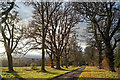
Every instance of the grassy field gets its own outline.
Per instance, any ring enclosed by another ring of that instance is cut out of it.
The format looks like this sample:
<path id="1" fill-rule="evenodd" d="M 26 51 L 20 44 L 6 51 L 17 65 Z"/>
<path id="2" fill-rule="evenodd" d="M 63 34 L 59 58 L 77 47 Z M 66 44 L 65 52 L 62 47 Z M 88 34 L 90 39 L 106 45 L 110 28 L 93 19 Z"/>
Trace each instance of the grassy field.
<path id="1" fill-rule="evenodd" d="M 9 73 L 7 67 L 3 67 L 2 70 L 2 76 L 3 80 L 46 80 L 57 76 L 63 74 L 67 72 L 69 72 L 76 69 L 80 68 L 81 67 L 76 67 L 62 68 L 64 70 L 59 70 L 49 67 L 51 66 L 46 66 L 46 70 L 48 71 L 45 72 L 41 72 L 40 70 L 40 66 L 39 68 L 38 66 L 36 70 L 33 70 L 29 67 L 14 67 L 15 72 Z"/>
<path id="2" fill-rule="evenodd" d="M 99 69 L 96 67 L 89 67 L 87 66 L 84 70 L 80 76 L 78 80 L 120 80 L 120 74 L 116 73 L 118 72 L 113 72 L 107 71 L 103 69 Z"/>

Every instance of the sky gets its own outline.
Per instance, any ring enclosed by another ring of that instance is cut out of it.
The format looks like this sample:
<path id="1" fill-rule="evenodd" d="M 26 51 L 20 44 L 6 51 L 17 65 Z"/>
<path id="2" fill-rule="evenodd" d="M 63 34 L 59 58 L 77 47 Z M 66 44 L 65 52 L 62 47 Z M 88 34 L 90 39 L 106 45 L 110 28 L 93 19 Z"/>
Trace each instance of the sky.
<path id="1" fill-rule="evenodd" d="M 23 19 L 27 19 L 31 17 L 32 17 L 33 14 L 32 13 L 33 9 L 34 10 L 32 6 L 26 6 L 21 2 L 16 2 L 16 4 L 20 7 L 16 9 L 19 11 L 19 16 Z"/>
<path id="2" fill-rule="evenodd" d="M 16 3 L 19 8 L 17 8 L 17 9 L 19 13 L 20 18 L 22 19 L 21 22 L 26 25 L 27 25 L 30 20 L 31 20 L 33 15 L 32 12 L 34 10 L 32 6 L 26 6 L 21 2 L 16 2 Z M 80 37 L 80 35 L 84 35 L 85 34 L 85 30 L 83 29 L 86 29 L 87 25 L 84 23 L 80 23 L 75 26 L 79 27 L 81 28 L 77 30 L 79 36 L 78 39 L 80 39 L 79 46 L 80 44 L 83 49 L 84 50 L 86 46 L 86 43 L 84 38 L 82 37 Z M 35 58 L 39 58 L 41 55 L 41 51 L 32 51 L 28 52 L 28 54 L 24 57 Z M 0 43 L 0 47 L 1 49 L 0 53 L 4 52 L 5 50 L 3 46 L 4 45 Z"/>

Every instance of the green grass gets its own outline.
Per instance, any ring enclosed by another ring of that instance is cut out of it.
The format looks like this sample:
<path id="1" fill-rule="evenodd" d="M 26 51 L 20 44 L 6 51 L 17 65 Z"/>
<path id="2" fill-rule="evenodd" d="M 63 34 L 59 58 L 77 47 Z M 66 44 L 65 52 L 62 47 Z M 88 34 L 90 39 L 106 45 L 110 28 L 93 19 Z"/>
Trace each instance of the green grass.
<path id="1" fill-rule="evenodd" d="M 41 79 L 46 80 L 60 75 L 71 71 L 77 69 L 81 67 L 76 67 L 62 68 L 64 70 L 58 70 L 54 68 L 52 68 L 49 66 L 44 67 L 46 68 L 46 72 L 41 72 L 40 69 L 42 68 L 38 67 L 37 66 L 37 70 L 33 70 L 29 67 L 14 67 L 15 72 L 9 73 L 7 67 L 3 67 L 2 70 L 2 78 L 4 78 L 4 80 L 9 80 L 7 79 L 12 80 L 19 80 L 19 78 L 21 78 L 27 80 L 43 80 Z"/>
<path id="2" fill-rule="evenodd" d="M 120 74 L 116 73 L 118 72 L 113 72 L 107 71 L 103 69 L 99 69 L 96 67 L 89 67 L 87 66 L 81 74 L 78 80 L 120 80 Z"/>

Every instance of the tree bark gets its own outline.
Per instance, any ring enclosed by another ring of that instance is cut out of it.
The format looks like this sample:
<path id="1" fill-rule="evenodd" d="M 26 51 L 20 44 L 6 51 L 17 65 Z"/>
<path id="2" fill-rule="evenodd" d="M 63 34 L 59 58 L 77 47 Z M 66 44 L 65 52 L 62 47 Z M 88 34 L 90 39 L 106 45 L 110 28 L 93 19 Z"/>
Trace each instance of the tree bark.
<path id="1" fill-rule="evenodd" d="M 61 66 L 64 67 L 63 60 L 61 60 Z"/>
<path id="2" fill-rule="evenodd" d="M 65 64 L 66 68 L 68 68 L 68 64 L 67 55 L 65 55 Z"/>
<path id="3" fill-rule="evenodd" d="M 45 40 L 43 36 L 42 43 L 42 60 L 41 71 L 45 71 L 45 50 L 44 52 L 45 44 Z"/>
<path id="4" fill-rule="evenodd" d="M 53 59 L 51 61 L 51 68 L 54 68 Z"/>
<path id="5" fill-rule="evenodd" d="M 65 64 L 66 68 L 68 68 L 68 65 L 67 60 Z"/>
<path id="6" fill-rule="evenodd" d="M 113 51 L 106 54 L 110 54 L 106 56 L 109 60 L 109 64 L 108 62 L 110 69 L 110 71 L 115 72 L 116 72 L 114 68 L 114 58 Z"/>
<path id="7" fill-rule="evenodd" d="M 44 18 L 44 11 L 43 2 L 41 2 L 41 6 L 42 16 L 41 15 L 42 19 L 42 58 L 41 71 L 45 71 L 45 50 L 44 52 L 45 46 L 45 31 Z"/>
<path id="8" fill-rule="evenodd" d="M 61 69 L 60 64 L 60 56 L 57 56 L 56 59 L 56 63 L 57 61 L 56 65 L 56 69 Z"/>
<path id="9" fill-rule="evenodd" d="M 106 56 L 109 60 L 108 64 L 110 68 L 110 71 L 115 72 L 116 72 L 114 68 L 114 54 L 113 56 L 114 53 L 110 44 L 111 43 L 107 43 L 106 46 L 105 54 Z"/>
<path id="10" fill-rule="evenodd" d="M 52 54 L 50 55 L 51 63 L 51 68 L 54 68 L 54 66 Z"/>
<path id="11" fill-rule="evenodd" d="M 13 68 L 13 62 L 11 53 L 7 53 L 8 63 L 8 68 L 10 72 L 14 71 Z"/>
<path id="12" fill-rule="evenodd" d="M 103 51 L 99 50 L 99 69 L 102 69 L 102 52 Z"/>

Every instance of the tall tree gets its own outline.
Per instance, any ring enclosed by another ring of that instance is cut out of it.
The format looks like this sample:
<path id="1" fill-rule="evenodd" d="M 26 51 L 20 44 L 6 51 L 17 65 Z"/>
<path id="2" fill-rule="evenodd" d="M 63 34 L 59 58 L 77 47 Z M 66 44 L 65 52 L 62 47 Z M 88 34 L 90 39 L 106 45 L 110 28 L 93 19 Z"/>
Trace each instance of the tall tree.
<path id="1" fill-rule="evenodd" d="M 71 7 L 70 3 L 64 3 L 64 4 L 60 6 L 60 7 L 54 14 L 51 19 L 50 24 L 51 28 L 50 26 L 48 30 L 48 35 L 46 41 L 49 45 L 46 45 L 48 49 L 52 51 L 56 58 L 56 64 L 57 62 L 56 67 L 57 69 L 61 69 L 60 66 L 60 59 L 63 52 L 67 44 L 69 39 L 67 38 L 69 38 L 69 34 L 70 34 L 72 29 L 75 25 L 76 24 L 80 21 L 78 15 L 77 16 L 73 10 L 72 9 L 72 5 Z M 54 47 L 51 49 L 50 46 Z"/>
<path id="2" fill-rule="evenodd" d="M 110 67 L 109 71 L 110 70 L 111 71 L 115 71 L 114 66 L 114 61 L 113 63 L 114 59 L 114 52 L 113 52 L 116 46 L 117 42 L 119 42 L 120 40 L 120 38 L 115 38 L 116 33 L 117 33 L 120 28 L 120 18 L 119 14 L 120 10 L 116 7 L 120 5 L 117 4 L 117 6 L 115 2 L 103 2 L 99 3 L 97 2 L 95 3 L 75 3 L 75 5 L 74 5 L 76 10 L 83 16 L 81 17 L 84 17 L 85 22 L 89 22 L 95 24 L 93 25 L 97 27 L 100 34 L 105 45 L 105 56 L 109 59 L 108 63 Z M 113 44 L 113 40 L 114 38 L 114 42 Z"/>
<path id="3" fill-rule="evenodd" d="M 53 16 L 56 10 L 58 10 L 58 9 L 61 4 L 62 3 L 56 3 L 58 2 L 53 3 L 47 2 L 33 2 L 32 4 L 34 8 L 33 14 L 34 14 L 32 23 L 29 25 L 33 27 L 29 27 L 34 29 L 33 30 L 31 34 L 29 34 L 33 36 L 33 37 L 36 41 L 39 47 L 40 45 L 41 44 L 42 44 L 42 48 L 41 46 L 42 52 L 42 65 L 41 70 L 44 71 L 45 71 L 45 45 L 47 32 L 50 24 L 51 16 Z"/>
<path id="4" fill-rule="evenodd" d="M 93 26 L 95 25 L 89 24 L 91 26 L 87 28 L 87 30 L 88 34 L 92 34 L 88 36 L 87 41 L 88 45 L 90 45 L 96 47 L 99 52 L 99 67 L 101 70 L 102 66 L 102 62 L 103 56 L 102 58 L 103 52 L 102 54 L 103 48 L 104 46 L 102 45 L 104 45 L 100 34 L 98 31 L 97 27 Z"/>
<path id="5" fill-rule="evenodd" d="M 19 12 L 13 11 L 9 12 L 9 14 L 7 15 L 7 19 L 3 22 L 5 23 L 2 23 L 0 28 L 2 39 L 1 37 L 1 42 L 5 43 L 4 44 L 5 50 L 7 55 L 8 61 L 8 67 L 9 71 L 13 71 L 13 67 L 12 54 L 15 50 L 22 36 L 23 32 L 22 27 L 17 24 L 19 22 L 18 13 Z"/>

